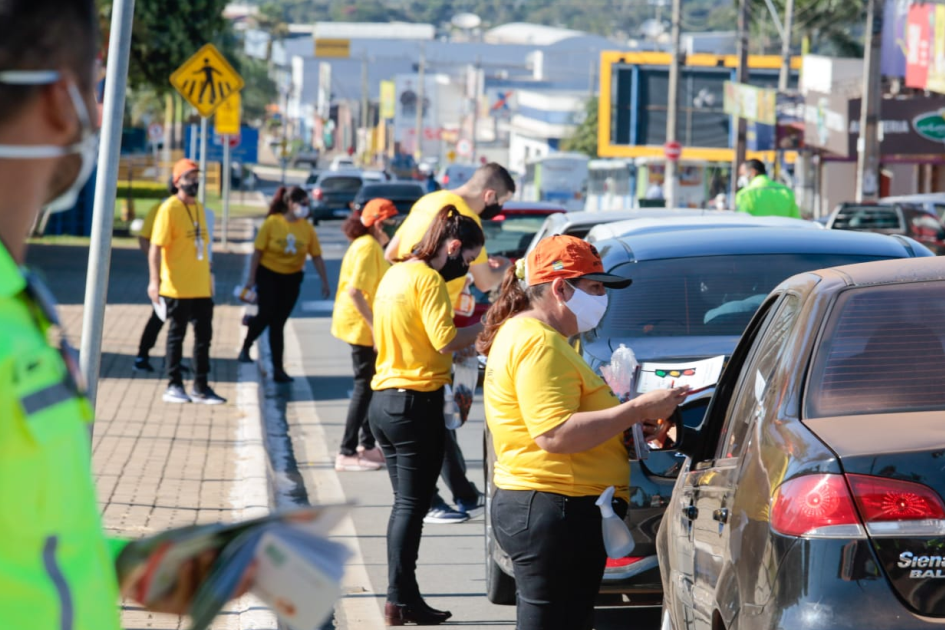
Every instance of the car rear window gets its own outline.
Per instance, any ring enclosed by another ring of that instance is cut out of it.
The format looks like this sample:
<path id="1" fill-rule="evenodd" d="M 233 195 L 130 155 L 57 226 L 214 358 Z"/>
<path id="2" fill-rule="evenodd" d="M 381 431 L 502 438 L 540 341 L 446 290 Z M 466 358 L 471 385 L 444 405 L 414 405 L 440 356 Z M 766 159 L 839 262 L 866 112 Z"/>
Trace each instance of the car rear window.
<path id="1" fill-rule="evenodd" d="M 514 258 L 519 258 L 524 254 L 528 246 L 545 221 L 546 217 L 541 215 L 527 215 L 523 216 L 505 215 L 505 220 L 493 220 L 483 222 L 483 229 L 485 236 L 485 247 L 489 255 L 499 255 Z"/>
<path id="2" fill-rule="evenodd" d="M 945 351 L 943 347 L 945 312 L 945 282 L 935 282 L 858 288 L 847 291 L 839 298 L 824 332 L 821 344 L 815 355 L 807 397 L 806 409 L 808 417 L 825 417 L 894 412 L 945 410 Z"/>
<path id="3" fill-rule="evenodd" d="M 348 192 L 355 193 L 362 187 L 362 180 L 358 177 L 322 177 L 318 182 L 318 186 L 325 192 Z"/>
<path id="4" fill-rule="evenodd" d="M 860 255 L 816 254 L 769 254 L 696 257 L 645 261 L 618 266 L 613 272 L 632 278 L 634 283 L 627 290 L 610 291 L 610 304 L 596 335 L 607 337 L 667 337 L 740 336 L 766 296 L 780 283 L 793 275 L 827 267 L 879 260 L 884 258 Z"/>
<path id="5" fill-rule="evenodd" d="M 414 184 L 380 184 L 366 186 L 361 190 L 359 196 L 367 199 L 380 198 L 384 198 L 392 200 L 407 199 L 417 200 L 424 195 L 424 190 L 420 185 Z"/>
<path id="6" fill-rule="evenodd" d="M 832 229 L 849 230 L 874 230 L 887 229 L 891 230 L 902 229 L 902 227 L 898 213 L 894 207 L 868 206 L 848 206 L 840 209 L 832 225 Z"/>

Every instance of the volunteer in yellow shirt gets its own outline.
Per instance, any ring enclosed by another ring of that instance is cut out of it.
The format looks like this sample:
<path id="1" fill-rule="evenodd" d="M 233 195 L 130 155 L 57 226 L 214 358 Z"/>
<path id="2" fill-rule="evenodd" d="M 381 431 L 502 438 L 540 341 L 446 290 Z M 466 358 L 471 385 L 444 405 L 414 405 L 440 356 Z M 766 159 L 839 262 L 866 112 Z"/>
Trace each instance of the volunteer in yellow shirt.
<path id="1" fill-rule="evenodd" d="M 339 453 L 336 458 L 335 471 L 355 472 L 377 470 L 383 467 L 385 460 L 370 429 L 368 418 L 368 410 L 373 393 L 370 384 L 375 372 L 377 354 L 374 347 L 373 328 L 373 303 L 381 279 L 390 266 L 384 257 L 383 246 L 390 240 L 383 228 L 387 221 L 399 213 L 391 200 L 377 198 L 368 201 L 362 211 L 353 213 L 341 227 L 351 243 L 342 261 L 337 295 L 332 318 L 331 335 L 350 344 L 354 374 L 354 385 Z"/>
<path id="2" fill-rule="evenodd" d="M 424 236 L 440 210 L 447 205 L 455 206 L 461 214 L 474 220 L 481 229 L 482 220 L 490 220 L 501 212 L 502 205 L 511 199 L 516 189 L 515 182 L 505 168 L 495 162 L 481 166 L 464 185 L 454 190 L 442 190 L 427 194 L 415 203 L 409 214 L 388 245 L 386 255 L 389 262 L 406 259 Z M 494 266 L 490 265 L 487 251 L 484 247 L 471 265 L 469 270 L 478 289 L 487 292 L 497 288 L 510 261 L 500 258 L 493 259 Z M 465 285 L 465 276 L 447 283 L 451 304 L 456 306 Z"/>
<path id="3" fill-rule="evenodd" d="M 606 273 L 595 247 L 577 238 L 562 235 L 543 239 L 521 264 L 507 272 L 500 295 L 487 314 L 477 348 L 488 357 L 484 389 L 486 418 L 496 454 L 492 524 L 496 540 L 513 561 L 517 591 L 517 629 L 522 630 L 571 630 L 588 626 L 606 562 L 599 509 L 594 502 L 607 487 L 616 486 L 618 513 L 625 513 L 630 471 L 628 455 L 621 436 L 631 425 L 669 417 L 685 396 L 687 388 L 650 392 L 623 405 L 567 342 L 570 337 L 595 329 L 607 309 L 607 290 L 629 287 L 631 280 Z M 656 433 L 655 424 L 646 423 L 646 433 Z"/>
<path id="4" fill-rule="evenodd" d="M 223 404 L 227 402 L 212 390 L 208 384 L 210 346 L 212 337 L 213 293 L 210 266 L 210 249 L 212 244 L 203 207 L 196 199 L 199 188 L 199 173 L 197 163 L 183 158 L 173 166 L 173 184 L 179 191 L 161 205 L 155 219 L 149 254 L 150 281 L 147 292 L 153 304 L 163 300 L 166 305 L 166 318 L 169 323 L 167 338 L 166 362 L 169 385 L 163 396 L 164 402 L 179 403 Z M 192 392 L 186 392 L 183 385 L 181 363 L 184 339 L 188 323 L 192 323 L 194 330 L 194 382 Z"/>
<path id="5" fill-rule="evenodd" d="M 451 616 L 449 612 L 433 610 L 423 601 L 415 575 L 416 565 L 424 518 L 429 507 L 442 462 L 445 435 L 444 386 L 451 381 L 451 353 L 473 345 L 482 324 L 460 329 L 454 326 L 446 282 L 466 275 L 469 263 L 479 256 L 485 237 L 476 221 L 459 213 L 455 207 L 447 206 L 436 217 L 429 230 L 406 261 L 391 268 L 383 277 L 374 300 L 373 329 L 378 355 L 372 386 L 374 393 L 369 410 L 370 427 L 385 456 L 395 499 L 388 528 L 388 594 L 384 613 L 388 625 L 402 625 L 406 622 L 428 625 L 441 623 Z"/>
<path id="6" fill-rule="evenodd" d="M 251 319 L 238 360 L 245 363 L 251 362 L 249 349 L 261 333 L 268 327 L 273 367 L 273 379 L 278 383 L 290 383 L 293 379 L 284 371 L 284 327 L 297 301 L 304 275 L 303 270 L 306 258 L 310 256 L 321 280 L 322 298 L 328 299 L 331 293 L 320 245 L 315 229 L 306 219 L 311 211 L 307 191 L 297 186 L 290 189 L 281 186 L 275 193 L 267 217 L 257 235 L 246 288 L 255 288 L 258 299 L 258 314 Z"/>

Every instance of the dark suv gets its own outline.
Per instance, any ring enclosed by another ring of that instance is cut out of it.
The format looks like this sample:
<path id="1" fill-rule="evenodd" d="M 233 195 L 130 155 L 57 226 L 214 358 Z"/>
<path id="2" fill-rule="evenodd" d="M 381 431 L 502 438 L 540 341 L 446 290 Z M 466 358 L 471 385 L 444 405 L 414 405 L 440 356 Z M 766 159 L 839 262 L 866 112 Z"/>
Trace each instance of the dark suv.
<path id="1" fill-rule="evenodd" d="M 826 227 L 830 229 L 875 232 L 885 234 L 896 234 L 908 236 L 922 243 L 937 255 L 945 254 L 945 228 L 939 216 L 932 210 L 918 204 L 900 203 L 841 203 L 827 220 Z"/>
<path id="2" fill-rule="evenodd" d="M 798 273 L 835 265 L 932 255 L 928 250 L 909 238 L 834 231 L 747 227 L 703 229 L 639 234 L 597 243 L 606 271 L 634 279 L 628 290 L 610 292 L 610 305 L 599 327 L 578 340 L 586 360 L 596 370 L 610 361 L 612 352 L 622 343 L 632 349 L 639 361 L 681 362 L 731 354 L 747 324 L 770 291 L 786 279 Z M 631 462 L 630 505 L 626 520 L 637 543 L 631 557 L 608 560 L 601 591 L 603 603 L 614 605 L 659 605 L 663 596 L 656 550 L 656 536 L 682 460 L 670 453 L 655 453 L 645 462 Z M 515 590 L 511 562 L 492 536 L 490 514 L 492 468 L 495 458 L 490 434 L 485 439 L 485 477 L 488 487 L 486 507 L 486 579 L 488 599 L 495 603 L 514 604 Z M 683 416 L 689 424 L 698 424 L 702 415 Z"/>
<path id="3" fill-rule="evenodd" d="M 945 399 L 945 335 L 938 323 L 945 319 L 945 260 L 929 259 L 880 262 L 822 270 L 793 277 L 767 296 L 734 352 L 700 423 L 685 432 L 679 449 L 685 456 L 657 542 L 665 595 L 663 630 L 727 629 L 752 630 L 855 628 L 906 630 L 941 628 L 945 617 L 945 574 L 942 543 L 945 532 L 945 479 L 943 475 Z"/>

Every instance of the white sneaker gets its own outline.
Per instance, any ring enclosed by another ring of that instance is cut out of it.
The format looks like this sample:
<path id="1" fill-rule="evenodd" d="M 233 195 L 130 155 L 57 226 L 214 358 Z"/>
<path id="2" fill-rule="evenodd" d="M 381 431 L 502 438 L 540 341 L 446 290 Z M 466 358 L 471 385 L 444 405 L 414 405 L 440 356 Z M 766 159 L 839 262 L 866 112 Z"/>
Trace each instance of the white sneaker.
<path id="1" fill-rule="evenodd" d="M 356 455 L 350 456 L 340 454 L 336 457 L 335 470 L 339 472 L 363 472 L 379 470 L 382 466 L 379 464 L 363 459 Z"/>

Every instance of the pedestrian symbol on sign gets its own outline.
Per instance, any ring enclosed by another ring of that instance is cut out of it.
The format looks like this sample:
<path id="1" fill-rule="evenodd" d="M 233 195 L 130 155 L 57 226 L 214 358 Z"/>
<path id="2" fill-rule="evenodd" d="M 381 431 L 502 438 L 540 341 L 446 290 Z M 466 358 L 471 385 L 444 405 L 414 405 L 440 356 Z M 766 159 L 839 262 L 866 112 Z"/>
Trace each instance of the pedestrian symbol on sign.
<path id="1" fill-rule="evenodd" d="M 206 44 L 171 75 L 170 82 L 190 104 L 194 106 L 202 117 L 207 117 L 223 104 L 230 95 L 241 90 L 244 86 L 243 80 L 217 49 L 211 44 Z"/>

